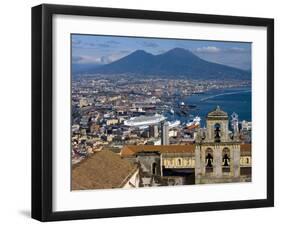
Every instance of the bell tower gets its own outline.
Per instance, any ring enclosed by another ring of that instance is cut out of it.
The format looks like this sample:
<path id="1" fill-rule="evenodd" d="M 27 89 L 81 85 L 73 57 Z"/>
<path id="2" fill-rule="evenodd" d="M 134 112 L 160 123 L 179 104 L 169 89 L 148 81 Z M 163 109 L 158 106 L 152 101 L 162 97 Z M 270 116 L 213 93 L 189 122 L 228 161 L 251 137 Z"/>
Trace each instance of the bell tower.
<path id="1" fill-rule="evenodd" d="M 209 183 L 230 182 L 239 181 L 240 173 L 240 140 L 231 138 L 229 128 L 229 121 L 228 114 L 222 110 L 217 106 L 214 110 L 208 113 L 206 119 L 206 133 L 204 138 L 199 137 L 196 139 L 195 158 L 196 164 L 195 173 L 196 183 Z"/>
<path id="2" fill-rule="evenodd" d="M 230 138 L 229 139 L 228 120 L 228 114 L 225 112 L 221 110 L 219 106 L 217 106 L 215 110 L 208 113 L 206 120 L 207 128 L 206 141 L 209 142 L 219 143 L 224 142 L 228 142 Z"/>

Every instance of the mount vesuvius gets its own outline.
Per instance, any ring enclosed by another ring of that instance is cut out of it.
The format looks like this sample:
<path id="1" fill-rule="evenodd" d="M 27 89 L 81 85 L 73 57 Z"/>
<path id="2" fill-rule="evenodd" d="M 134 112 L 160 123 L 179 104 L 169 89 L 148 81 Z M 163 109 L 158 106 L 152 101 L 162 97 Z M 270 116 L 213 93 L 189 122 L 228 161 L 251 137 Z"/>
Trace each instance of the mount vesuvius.
<path id="1" fill-rule="evenodd" d="M 138 50 L 120 59 L 108 64 L 95 68 L 89 69 L 88 67 L 87 73 L 94 74 L 106 74 L 110 75 L 123 74 L 130 74 L 141 75 L 145 77 L 149 77 L 156 76 L 168 78 L 178 78 L 201 79 L 251 79 L 251 72 L 236 68 L 220 64 L 207 61 L 200 58 L 188 50 L 180 48 L 174 48 L 164 53 L 157 55 L 150 54 L 142 50 Z"/>

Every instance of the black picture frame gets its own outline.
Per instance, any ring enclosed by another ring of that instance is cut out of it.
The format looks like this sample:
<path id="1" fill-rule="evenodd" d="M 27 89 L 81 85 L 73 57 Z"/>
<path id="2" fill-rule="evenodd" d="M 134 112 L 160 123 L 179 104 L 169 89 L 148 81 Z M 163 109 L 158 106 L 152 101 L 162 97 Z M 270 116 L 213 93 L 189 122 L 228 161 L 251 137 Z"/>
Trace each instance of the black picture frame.
<path id="1" fill-rule="evenodd" d="M 202 211 L 221 210 L 266 207 L 270 207 L 274 206 L 274 19 L 230 16 L 209 15 L 169 12 L 108 8 L 56 5 L 43 4 L 32 8 L 32 218 L 42 221 L 51 221 L 96 218 L 117 217 L 141 215 L 161 214 Z M 177 204 L 153 206 L 101 209 L 89 210 L 79 210 L 56 212 L 52 210 L 52 202 L 53 197 L 52 192 L 52 118 L 53 104 L 52 100 L 53 96 L 52 92 L 53 88 L 52 69 L 52 19 L 55 14 L 105 17 L 172 21 L 236 25 L 259 26 L 267 28 L 267 127 L 266 135 L 267 137 L 267 198 L 254 200 L 217 202 L 186 204 Z"/>

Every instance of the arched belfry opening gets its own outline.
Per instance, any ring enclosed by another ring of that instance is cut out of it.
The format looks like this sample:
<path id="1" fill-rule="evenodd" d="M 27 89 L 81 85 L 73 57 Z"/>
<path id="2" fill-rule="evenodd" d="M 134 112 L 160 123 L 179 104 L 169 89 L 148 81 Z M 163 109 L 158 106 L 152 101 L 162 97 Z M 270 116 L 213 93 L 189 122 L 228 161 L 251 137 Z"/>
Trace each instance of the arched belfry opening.
<path id="1" fill-rule="evenodd" d="M 229 162 L 230 158 L 229 158 L 228 154 L 224 154 L 223 157 L 223 166 L 225 167 L 229 167 Z"/>
<path id="2" fill-rule="evenodd" d="M 222 152 L 222 171 L 225 173 L 230 172 L 230 166 L 231 162 L 230 155 L 230 150 L 228 148 L 224 148 Z"/>
<path id="3" fill-rule="evenodd" d="M 209 147 L 206 151 L 205 157 L 205 161 L 206 173 L 210 173 L 213 172 L 213 150 L 210 148 Z"/>
<path id="4" fill-rule="evenodd" d="M 157 171 L 157 164 L 154 162 L 152 165 L 152 174 L 155 175 L 156 175 Z"/>
<path id="5" fill-rule="evenodd" d="M 217 143 L 221 142 L 221 127 L 219 123 L 216 123 L 214 126 L 214 141 Z"/>
<path id="6" fill-rule="evenodd" d="M 209 112 L 206 119 L 207 129 L 207 141 L 210 142 L 220 143 L 223 142 L 228 142 L 230 138 L 229 139 L 228 125 L 229 121 L 228 120 L 228 116 L 227 112 L 222 111 L 218 105 L 213 111 Z"/>

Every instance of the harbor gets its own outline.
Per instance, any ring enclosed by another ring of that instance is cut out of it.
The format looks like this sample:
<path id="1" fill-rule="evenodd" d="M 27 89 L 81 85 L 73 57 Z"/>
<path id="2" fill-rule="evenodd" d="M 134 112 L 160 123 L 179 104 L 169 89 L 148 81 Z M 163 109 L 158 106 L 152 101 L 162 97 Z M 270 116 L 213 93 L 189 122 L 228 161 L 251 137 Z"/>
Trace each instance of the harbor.
<path id="1" fill-rule="evenodd" d="M 249 127 L 249 129 L 244 131 L 247 142 L 251 139 L 248 131 L 251 131 L 251 98 L 250 85 L 246 82 L 238 83 L 237 81 L 225 83 L 217 81 L 215 87 L 212 81 L 185 81 L 163 80 L 159 79 L 154 82 L 150 80 L 131 80 L 121 79 L 115 84 L 111 79 L 91 79 L 91 77 L 86 77 L 82 79 L 73 81 L 72 110 L 72 147 L 73 163 L 80 162 L 77 159 L 83 158 L 88 155 L 95 152 L 106 148 L 118 153 L 124 145 L 161 145 L 176 144 L 183 145 L 195 142 L 196 135 L 199 131 L 203 133 L 206 127 L 205 117 L 210 110 L 219 104 L 230 116 L 235 112 L 239 117 L 238 121 L 240 128 L 245 127 Z M 106 87 L 107 94 L 103 87 Z"/>

